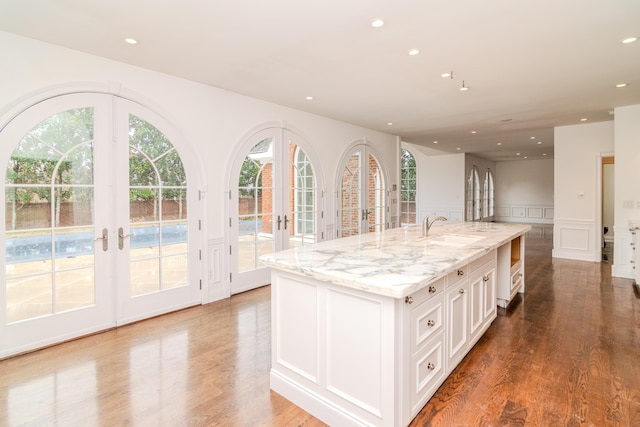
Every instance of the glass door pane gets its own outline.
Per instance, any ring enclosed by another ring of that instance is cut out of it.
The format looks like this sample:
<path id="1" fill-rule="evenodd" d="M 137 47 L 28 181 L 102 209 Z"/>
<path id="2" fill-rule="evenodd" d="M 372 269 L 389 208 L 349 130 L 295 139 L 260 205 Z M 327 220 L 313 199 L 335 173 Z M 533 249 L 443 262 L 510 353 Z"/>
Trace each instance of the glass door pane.
<path id="1" fill-rule="evenodd" d="M 274 138 L 270 137 L 259 141 L 250 151 L 243 162 L 238 181 L 238 262 L 238 269 L 240 273 L 257 269 L 263 266 L 259 258 L 263 254 L 272 253 L 275 249 L 273 215 L 274 188 L 273 184 L 274 164 Z"/>
<path id="2" fill-rule="evenodd" d="M 316 181 L 312 164 L 303 149 L 290 140 L 289 145 L 289 190 L 288 205 L 289 219 L 288 232 L 288 247 L 298 247 L 314 243 L 316 240 L 316 218 L 317 214 L 316 203 Z"/>
<path id="3" fill-rule="evenodd" d="M 363 209 L 362 198 L 361 171 L 362 168 L 361 161 L 362 152 L 358 151 L 351 155 L 344 166 L 342 171 L 341 194 L 341 237 L 346 237 L 359 234 L 361 233 L 361 213 Z"/>
<path id="4" fill-rule="evenodd" d="M 182 162 L 173 145 L 165 135 L 153 125 L 131 113 L 129 117 L 129 185 L 130 295 L 133 297 L 188 285 L 187 180 Z"/>
<path id="5" fill-rule="evenodd" d="M 5 176 L 5 233 L 6 323 L 11 323 L 64 312 L 70 310 L 92 306 L 95 302 L 94 245 L 93 127 L 94 115 L 93 108 L 78 108 L 52 115 L 32 128 L 15 147 L 7 166 Z"/>
<path id="6" fill-rule="evenodd" d="M 386 193 L 384 175 L 377 161 L 371 153 L 368 157 L 368 174 L 369 178 L 368 183 L 368 198 L 366 214 L 369 232 L 382 231 L 385 227 Z"/>

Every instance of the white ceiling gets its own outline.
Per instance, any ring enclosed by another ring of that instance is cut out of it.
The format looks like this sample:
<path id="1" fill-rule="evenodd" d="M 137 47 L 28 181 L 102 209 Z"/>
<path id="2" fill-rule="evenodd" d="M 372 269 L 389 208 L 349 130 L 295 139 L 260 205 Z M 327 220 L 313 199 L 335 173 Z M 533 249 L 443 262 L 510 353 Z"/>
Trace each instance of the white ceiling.
<path id="1" fill-rule="evenodd" d="M 0 0 L 0 30 L 10 32 L 181 77 L 283 105 L 401 136 L 406 141 L 450 152 L 471 152 L 493 160 L 553 157 L 553 126 L 610 120 L 613 107 L 640 104 L 640 41 L 623 45 L 620 40 L 640 34 L 640 0 L 182 0 Z M 376 29 L 369 25 L 373 18 L 383 18 L 386 25 Z M 123 43 L 125 36 L 140 41 L 134 46 Z M 441 78 L 442 72 L 453 71 L 453 78 Z M 413 48 L 421 50 L 417 56 L 407 55 Z M 621 82 L 629 84 L 623 89 L 614 86 Z M 470 90 L 461 92 L 462 81 Z"/>

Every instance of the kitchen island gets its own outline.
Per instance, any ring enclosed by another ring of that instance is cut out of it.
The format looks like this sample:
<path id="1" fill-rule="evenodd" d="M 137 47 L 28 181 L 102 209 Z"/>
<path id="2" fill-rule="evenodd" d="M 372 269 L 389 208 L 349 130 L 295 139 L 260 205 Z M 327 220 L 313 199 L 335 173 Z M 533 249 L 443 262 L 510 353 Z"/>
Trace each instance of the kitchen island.
<path id="1" fill-rule="evenodd" d="M 524 292 L 524 235 L 531 227 L 519 224 L 473 223 L 452 222 L 435 224 L 425 238 L 420 227 L 406 227 L 334 240 L 271 254 L 261 258 L 272 270 L 272 366 L 270 376 L 272 389 L 330 425 L 405 426 L 409 423 L 495 319 L 497 305 L 506 306 L 516 292 Z"/>

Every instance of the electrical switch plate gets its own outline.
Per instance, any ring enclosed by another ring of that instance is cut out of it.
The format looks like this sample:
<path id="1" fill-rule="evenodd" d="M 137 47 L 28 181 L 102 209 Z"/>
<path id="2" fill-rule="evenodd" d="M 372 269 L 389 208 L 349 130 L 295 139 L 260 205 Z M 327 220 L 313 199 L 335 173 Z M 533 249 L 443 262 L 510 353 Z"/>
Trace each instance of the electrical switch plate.
<path id="1" fill-rule="evenodd" d="M 628 209 L 632 209 L 634 206 L 634 201 L 632 200 L 624 200 L 623 203 L 623 208 Z"/>

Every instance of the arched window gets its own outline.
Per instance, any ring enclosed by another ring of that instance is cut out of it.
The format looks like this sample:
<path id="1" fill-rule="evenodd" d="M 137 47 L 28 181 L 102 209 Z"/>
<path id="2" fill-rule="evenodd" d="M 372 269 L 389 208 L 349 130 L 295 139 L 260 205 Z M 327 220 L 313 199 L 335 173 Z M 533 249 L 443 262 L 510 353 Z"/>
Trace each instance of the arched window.
<path id="1" fill-rule="evenodd" d="M 466 187 L 466 221 L 476 221 L 481 220 L 482 216 L 481 194 L 481 190 L 478 169 L 474 164 L 468 173 Z"/>
<path id="2" fill-rule="evenodd" d="M 494 215 L 494 185 L 493 174 L 490 168 L 488 168 L 485 175 L 483 186 L 483 219 L 492 219 Z"/>
<path id="3" fill-rule="evenodd" d="M 402 149 L 401 158 L 401 194 L 400 217 L 400 221 L 402 225 L 409 224 L 417 224 L 417 171 L 415 159 L 411 152 L 405 149 Z"/>

